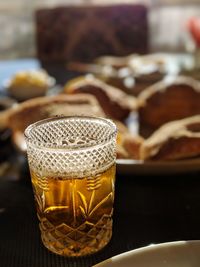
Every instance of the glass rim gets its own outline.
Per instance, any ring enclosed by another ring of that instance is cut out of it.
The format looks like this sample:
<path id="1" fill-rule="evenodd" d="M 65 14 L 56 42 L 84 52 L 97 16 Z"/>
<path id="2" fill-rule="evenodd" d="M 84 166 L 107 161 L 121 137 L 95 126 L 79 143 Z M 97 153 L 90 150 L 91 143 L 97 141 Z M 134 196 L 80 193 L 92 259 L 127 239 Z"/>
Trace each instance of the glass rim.
<path id="1" fill-rule="evenodd" d="M 117 128 L 115 124 L 112 120 L 106 118 L 91 116 L 83 116 L 78 115 L 74 116 L 60 116 L 52 117 L 40 120 L 31 124 L 25 129 L 24 134 L 26 142 L 30 142 L 32 146 L 38 149 L 42 149 L 51 151 L 56 150 L 65 151 L 69 151 L 84 150 L 96 147 L 101 146 L 111 141 L 114 136 L 116 136 L 117 132 Z M 44 147 L 44 143 L 37 141 L 34 142 L 33 138 L 30 137 L 30 133 L 34 128 L 49 122 L 58 121 L 63 120 L 64 119 L 80 119 L 84 120 L 84 119 L 88 120 L 92 120 L 101 121 L 103 122 L 112 128 L 113 128 L 112 132 L 104 138 L 99 139 L 97 143 L 95 144 L 86 144 L 83 146 L 78 145 L 73 147 L 63 146 L 52 147 L 52 143 L 50 142 L 45 143 Z"/>

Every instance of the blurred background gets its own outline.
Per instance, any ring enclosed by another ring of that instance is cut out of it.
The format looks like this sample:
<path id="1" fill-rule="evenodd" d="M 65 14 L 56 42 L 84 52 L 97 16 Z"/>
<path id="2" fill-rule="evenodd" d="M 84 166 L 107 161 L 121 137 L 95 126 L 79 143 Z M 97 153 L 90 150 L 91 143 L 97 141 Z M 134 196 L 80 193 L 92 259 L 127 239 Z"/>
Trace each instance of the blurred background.
<path id="1" fill-rule="evenodd" d="M 53 8 L 65 5 L 72 6 L 76 6 L 80 4 L 85 5 L 92 5 L 131 4 L 138 4 L 143 5 L 147 8 L 148 30 L 148 45 L 149 51 L 157 51 L 184 52 L 193 48 L 188 32 L 186 28 L 186 23 L 189 18 L 200 15 L 199 0 L 135 0 L 118 1 L 116 0 L 53 0 L 14 0 L 0 0 L 0 59 L 31 57 L 36 56 L 36 34 L 35 11 L 42 8 Z M 138 27 L 141 25 L 132 25 L 132 27 Z"/>
<path id="2" fill-rule="evenodd" d="M 117 254 L 146 245 L 175 240 L 191 240 L 200 238 L 199 226 L 200 184 L 199 176 L 200 164 L 200 0 L 0 0 L 0 237 L 0 267 L 39 266 L 89 266 Z M 73 116 L 77 114 L 110 118 L 116 123 L 118 129 L 117 142 L 117 158 L 118 180 L 116 211 L 117 217 L 113 242 L 102 254 L 79 260 L 61 258 L 48 254 L 41 245 L 38 224 L 34 211 L 31 183 L 26 155 L 26 145 L 23 133 L 27 126 L 39 120 L 62 115 Z M 156 133 L 155 143 L 149 146 L 149 138 Z M 166 124 L 175 122 L 176 128 Z"/>

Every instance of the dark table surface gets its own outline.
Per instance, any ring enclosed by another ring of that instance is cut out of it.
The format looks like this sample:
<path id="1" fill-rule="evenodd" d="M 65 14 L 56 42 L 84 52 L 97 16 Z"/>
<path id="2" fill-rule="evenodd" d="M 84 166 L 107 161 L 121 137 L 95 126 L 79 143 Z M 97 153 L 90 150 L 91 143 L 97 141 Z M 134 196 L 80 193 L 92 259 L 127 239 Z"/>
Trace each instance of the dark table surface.
<path id="1" fill-rule="evenodd" d="M 110 243 L 100 252 L 91 256 L 75 259 L 58 256 L 51 253 L 41 244 L 40 235 L 34 204 L 32 189 L 26 160 L 22 157 L 18 157 L 14 150 L 12 158 L 12 163 L 14 167 L 18 163 L 18 175 L 16 176 L 12 173 L 6 176 L 0 176 L 0 267 L 66 267 L 70 266 L 77 267 L 91 266 L 105 259 L 120 253 L 154 243 L 182 240 L 200 239 L 200 173 L 187 173 L 179 175 L 163 175 L 154 176 L 150 175 L 142 176 L 133 175 L 127 176 L 117 174 L 114 216 L 113 237 Z M 60 83 L 64 82 L 64 75 L 60 79 Z M 5 77 L 6 71 L 4 68 L 4 73 L 1 78 Z"/>
<path id="2" fill-rule="evenodd" d="M 35 267 L 90 266 L 114 255 L 130 250 L 151 244 L 179 240 L 183 240 L 200 239 L 200 178 L 198 173 L 168 176 L 137 176 L 133 175 L 129 176 L 123 176 L 117 173 L 114 218 L 113 237 L 108 246 L 98 253 L 91 256 L 74 259 L 67 258 L 55 255 L 48 251 L 41 243 L 37 219 L 34 205 L 33 196 L 27 165 L 24 163 L 21 170 L 21 175 L 19 181 L 2 180 L 0 184 L 0 267 Z"/>

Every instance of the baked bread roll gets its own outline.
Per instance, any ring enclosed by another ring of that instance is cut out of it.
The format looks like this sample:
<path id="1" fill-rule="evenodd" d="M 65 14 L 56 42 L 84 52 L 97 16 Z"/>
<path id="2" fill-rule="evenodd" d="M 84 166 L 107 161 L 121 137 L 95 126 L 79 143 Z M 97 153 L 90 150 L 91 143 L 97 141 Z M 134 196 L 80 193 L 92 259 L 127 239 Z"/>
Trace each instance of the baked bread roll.
<path id="1" fill-rule="evenodd" d="M 69 94 L 84 93 L 90 94 L 95 96 L 107 116 L 113 119 L 122 121 L 126 119 L 132 110 L 136 109 L 137 104 L 136 97 L 130 96 L 123 92 L 119 89 L 111 86 L 97 79 L 90 75 L 78 78 L 71 81 L 64 87 L 64 92 Z"/>
<path id="2" fill-rule="evenodd" d="M 141 135 L 146 137 L 148 136 L 162 125 L 170 121 L 182 119 L 188 117 L 195 115 L 200 114 L 200 82 L 188 77 L 181 76 L 179 77 L 175 77 L 171 79 L 166 79 L 153 85 L 153 86 L 147 88 L 140 94 L 138 98 L 139 112 L 139 117 L 140 131 Z"/>
<path id="3" fill-rule="evenodd" d="M 131 69 L 127 66 L 122 67 L 118 65 L 116 65 L 121 63 L 119 58 L 119 63 L 117 59 L 113 61 L 115 62 L 111 62 L 109 63 L 113 63 L 111 65 L 97 64 L 99 62 L 97 62 L 90 64 L 83 63 L 77 62 L 72 62 L 68 64 L 67 65 L 67 69 L 70 71 L 75 71 L 78 75 L 82 75 L 91 74 L 100 80 L 111 86 L 119 89 L 126 93 L 131 95 L 135 95 L 135 79 Z M 113 58 L 108 57 L 108 62 L 109 62 L 109 58 Z M 122 60 L 122 65 L 123 63 L 123 58 Z"/>
<path id="4" fill-rule="evenodd" d="M 150 159 L 153 160 L 178 160 L 187 158 L 191 158 L 200 156 L 200 115 L 195 116 L 184 119 L 176 121 L 170 122 L 164 125 L 159 129 L 150 137 L 144 141 L 141 147 L 140 153 L 141 159 L 146 160 Z"/>
<path id="5" fill-rule="evenodd" d="M 137 135 L 134 135 L 129 133 L 129 134 L 124 135 L 123 139 L 122 146 L 128 155 L 128 157 L 126 158 L 138 160 L 140 159 L 140 151 L 142 144 L 144 140 L 141 136 Z"/>
<path id="6" fill-rule="evenodd" d="M 78 62 L 71 62 L 67 64 L 67 69 L 70 71 L 74 71 L 81 75 L 92 74 L 97 78 L 114 87 L 116 87 L 128 94 L 136 96 L 149 86 L 161 80 L 166 74 L 166 67 L 167 63 L 165 57 L 162 55 L 159 56 L 155 54 L 146 56 L 140 56 L 136 54 L 134 54 L 124 57 L 105 56 L 97 58 L 94 63 L 90 64 Z"/>
<path id="7" fill-rule="evenodd" d="M 139 159 L 140 157 L 140 148 L 143 141 L 143 138 L 135 134 L 130 133 L 130 132 L 127 126 L 126 126 L 122 123 L 118 121 L 114 121 L 117 127 L 117 158 L 120 159 Z"/>
<path id="8" fill-rule="evenodd" d="M 136 54 L 130 54 L 130 55 L 122 57 L 112 56 L 102 56 L 95 59 L 94 62 L 97 64 L 105 66 L 110 66 L 116 69 L 121 69 L 119 68 L 127 67 L 131 59 L 139 56 Z"/>
<path id="9" fill-rule="evenodd" d="M 73 116 L 77 115 L 94 116 L 105 117 L 104 113 L 97 101 L 92 95 L 80 94 L 78 95 L 64 95 L 50 96 L 31 99 L 24 102 L 14 107 L 7 111 L 6 119 L 6 124 L 4 117 L 4 122 L 8 127 L 12 129 L 13 134 L 12 135 L 13 140 L 16 145 L 20 150 L 24 151 L 26 150 L 26 146 L 23 134 L 26 127 L 32 123 L 47 118 L 57 116 Z"/>

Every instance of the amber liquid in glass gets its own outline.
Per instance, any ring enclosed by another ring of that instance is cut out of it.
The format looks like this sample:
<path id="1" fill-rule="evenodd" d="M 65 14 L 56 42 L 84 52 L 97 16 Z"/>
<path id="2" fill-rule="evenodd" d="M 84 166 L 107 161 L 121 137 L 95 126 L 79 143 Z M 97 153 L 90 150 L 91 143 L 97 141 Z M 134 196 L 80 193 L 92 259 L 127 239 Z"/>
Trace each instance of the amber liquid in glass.
<path id="1" fill-rule="evenodd" d="M 37 209 L 37 213 L 40 221 L 40 228 L 43 242 L 45 246 L 53 252 L 61 255 L 70 256 L 81 256 L 93 253 L 104 247 L 109 241 L 112 235 L 112 219 L 114 195 L 115 169 L 115 165 L 113 165 L 104 172 L 93 177 L 77 178 L 40 177 L 31 171 L 32 182 L 33 186 Z"/>

